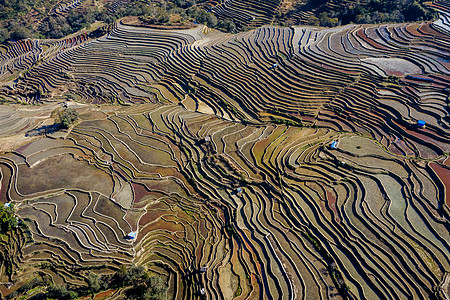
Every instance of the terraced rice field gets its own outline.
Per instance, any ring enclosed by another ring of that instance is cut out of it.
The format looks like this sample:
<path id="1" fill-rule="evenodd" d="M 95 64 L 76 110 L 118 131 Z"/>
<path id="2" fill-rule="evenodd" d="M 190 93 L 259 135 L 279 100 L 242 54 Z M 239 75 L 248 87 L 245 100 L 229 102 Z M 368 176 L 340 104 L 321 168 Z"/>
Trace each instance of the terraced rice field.
<path id="1" fill-rule="evenodd" d="M 18 216 L 28 225 L 34 243 L 17 243 L 17 276 L 12 279 L 17 284 L 38 269 L 49 275 L 55 283 L 85 286 L 86 268 L 93 266 L 98 274 L 109 274 L 123 265 L 145 265 L 169 283 L 169 296 L 175 299 L 200 297 L 203 288 L 208 299 L 447 299 L 450 295 L 450 214 L 449 111 L 450 55 L 449 1 L 435 1 L 442 17 L 437 22 L 420 24 L 354 25 L 329 29 L 266 26 L 236 35 L 205 31 L 202 26 L 188 30 L 157 30 L 116 24 L 105 36 L 94 39 L 86 35 L 58 41 L 25 41 L 0 49 L 1 96 L 5 99 L 55 107 L 68 99 L 91 105 L 78 106 L 81 121 L 68 131 L 23 138 L 19 147 L 11 147 L 0 155 L 0 201 L 15 202 Z M 44 111 L 0 110 L 1 137 L 21 134 L 37 127 Z M 130 231 L 138 232 L 135 240 L 125 239 Z M 231 0 L 214 8 L 239 5 Z M 419 120 L 427 121 L 424 129 L 416 125 Z M 48 263 L 54 267 L 39 269 L 43 263 Z M 5 296 L 11 291 L 5 287 L 0 291 Z"/>

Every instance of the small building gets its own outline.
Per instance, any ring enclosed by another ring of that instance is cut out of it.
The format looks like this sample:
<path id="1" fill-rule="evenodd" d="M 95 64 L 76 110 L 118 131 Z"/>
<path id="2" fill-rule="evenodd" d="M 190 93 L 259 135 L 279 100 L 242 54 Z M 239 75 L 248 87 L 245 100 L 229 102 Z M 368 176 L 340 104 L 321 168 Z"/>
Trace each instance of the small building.
<path id="1" fill-rule="evenodd" d="M 276 68 L 278 66 L 277 63 L 274 63 L 272 68 Z"/>
<path id="2" fill-rule="evenodd" d="M 201 267 L 200 270 L 201 273 L 205 273 L 207 271 L 207 267 L 205 266 L 203 267 Z"/>
<path id="3" fill-rule="evenodd" d="M 236 190 L 237 193 L 239 194 L 243 192 L 243 191 L 242 187 L 238 187 Z"/>
<path id="4" fill-rule="evenodd" d="M 425 128 L 426 122 L 422 120 L 418 120 L 417 123 L 418 127 L 423 128 Z"/>
<path id="5" fill-rule="evenodd" d="M 137 233 L 133 231 L 131 232 L 127 235 L 126 234 L 125 239 L 130 240 L 134 240 L 136 238 L 137 234 Z"/>
<path id="6" fill-rule="evenodd" d="M 333 150 L 337 149 L 338 143 L 338 141 L 333 141 L 330 146 L 330 149 L 334 149 Z"/>
<path id="7" fill-rule="evenodd" d="M 204 140 L 206 141 L 204 142 L 210 142 L 211 140 L 210 136 L 205 136 Z"/>
<path id="8" fill-rule="evenodd" d="M 206 288 L 202 287 L 199 292 L 200 292 L 201 295 L 205 295 L 206 293 L 205 289 Z"/>
<path id="9" fill-rule="evenodd" d="M 9 208 L 11 205 L 11 203 L 9 202 L 7 203 L 5 203 L 4 206 L 5 207 Z"/>

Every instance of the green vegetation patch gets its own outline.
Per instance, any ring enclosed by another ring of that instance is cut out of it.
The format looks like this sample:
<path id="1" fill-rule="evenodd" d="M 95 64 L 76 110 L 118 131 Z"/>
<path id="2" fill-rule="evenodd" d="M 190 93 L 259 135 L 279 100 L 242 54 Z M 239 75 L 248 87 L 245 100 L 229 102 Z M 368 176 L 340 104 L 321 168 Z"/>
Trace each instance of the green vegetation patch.
<path id="1" fill-rule="evenodd" d="M 0 232 L 1 234 L 5 234 L 14 228 L 18 227 L 18 221 L 16 217 L 15 216 L 15 211 L 14 206 L 13 204 L 7 205 L 0 204 Z"/>
<path id="2" fill-rule="evenodd" d="M 59 123 L 62 128 L 69 128 L 78 118 L 78 114 L 76 110 L 72 108 L 65 108 L 56 112 L 55 111 L 55 115 L 56 123 Z"/>
<path id="3" fill-rule="evenodd" d="M 434 9 L 427 5 L 425 0 L 414 1 L 410 0 L 371 0 L 369 1 L 350 1 L 344 3 L 340 2 L 336 5 L 326 5 L 320 8 L 315 18 L 310 20 L 313 25 L 328 26 L 328 27 L 352 23 L 363 24 L 397 22 L 410 22 L 428 20 L 432 20 L 437 17 L 437 13 Z M 328 1 L 331 3 L 336 1 Z"/>

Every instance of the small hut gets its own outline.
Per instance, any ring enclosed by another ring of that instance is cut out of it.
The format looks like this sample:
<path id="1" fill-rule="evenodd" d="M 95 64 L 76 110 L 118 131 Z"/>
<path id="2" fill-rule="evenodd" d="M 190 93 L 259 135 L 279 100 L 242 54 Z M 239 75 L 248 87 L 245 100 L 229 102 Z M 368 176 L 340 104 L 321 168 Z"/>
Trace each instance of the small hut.
<path id="1" fill-rule="evenodd" d="M 417 126 L 420 128 L 425 128 L 426 122 L 422 120 L 418 120 L 417 122 Z"/>
<path id="2" fill-rule="evenodd" d="M 125 238 L 125 239 L 130 240 L 134 240 L 136 238 L 137 234 L 137 232 L 132 231 L 126 235 Z"/>
<path id="3" fill-rule="evenodd" d="M 334 149 L 333 150 L 337 149 L 338 143 L 338 141 L 333 141 L 330 146 L 330 149 Z"/>

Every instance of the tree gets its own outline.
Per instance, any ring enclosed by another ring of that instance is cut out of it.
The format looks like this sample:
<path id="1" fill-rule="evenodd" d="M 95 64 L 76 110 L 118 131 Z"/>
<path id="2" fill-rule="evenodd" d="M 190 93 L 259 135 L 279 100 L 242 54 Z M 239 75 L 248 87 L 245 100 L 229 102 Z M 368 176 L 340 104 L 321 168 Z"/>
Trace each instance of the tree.
<path id="1" fill-rule="evenodd" d="M 71 108 L 64 108 L 63 110 L 59 111 L 58 116 L 59 122 L 61 127 L 65 128 L 69 128 L 78 118 L 78 114 L 76 110 Z"/>
<path id="2" fill-rule="evenodd" d="M 320 21 L 319 20 L 316 16 L 312 15 L 308 18 L 308 23 L 309 25 L 318 26 L 320 25 Z"/>
<path id="3" fill-rule="evenodd" d="M 98 275 L 90 271 L 89 270 L 87 281 L 89 290 L 91 293 L 95 293 L 101 290 L 101 286 L 100 282 L 99 277 Z"/>
<path id="4" fill-rule="evenodd" d="M 147 281 L 147 289 L 143 295 L 142 299 L 155 300 L 161 300 L 166 298 L 166 294 L 168 289 L 168 287 L 159 276 L 151 276 Z"/>
<path id="5" fill-rule="evenodd" d="M 338 18 L 330 18 L 328 14 L 325 12 L 324 12 L 319 15 L 319 17 L 320 25 L 323 26 L 331 27 L 336 26 L 340 23 L 339 22 Z"/>
<path id="6" fill-rule="evenodd" d="M 206 22 L 208 27 L 213 28 L 217 26 L 218 22 L 217 18 L 216 17 L 213 13 L 208 13 L 206 17 Z"/>
<path id="7" fill-rule="evenodd" d="M 225 20 L 224 25 L 224 29 L 228 32 L 232 33 L 236 33 L 237 32 L 236 28 L 236 24 L 232 21 L 228 20 Z"/>

